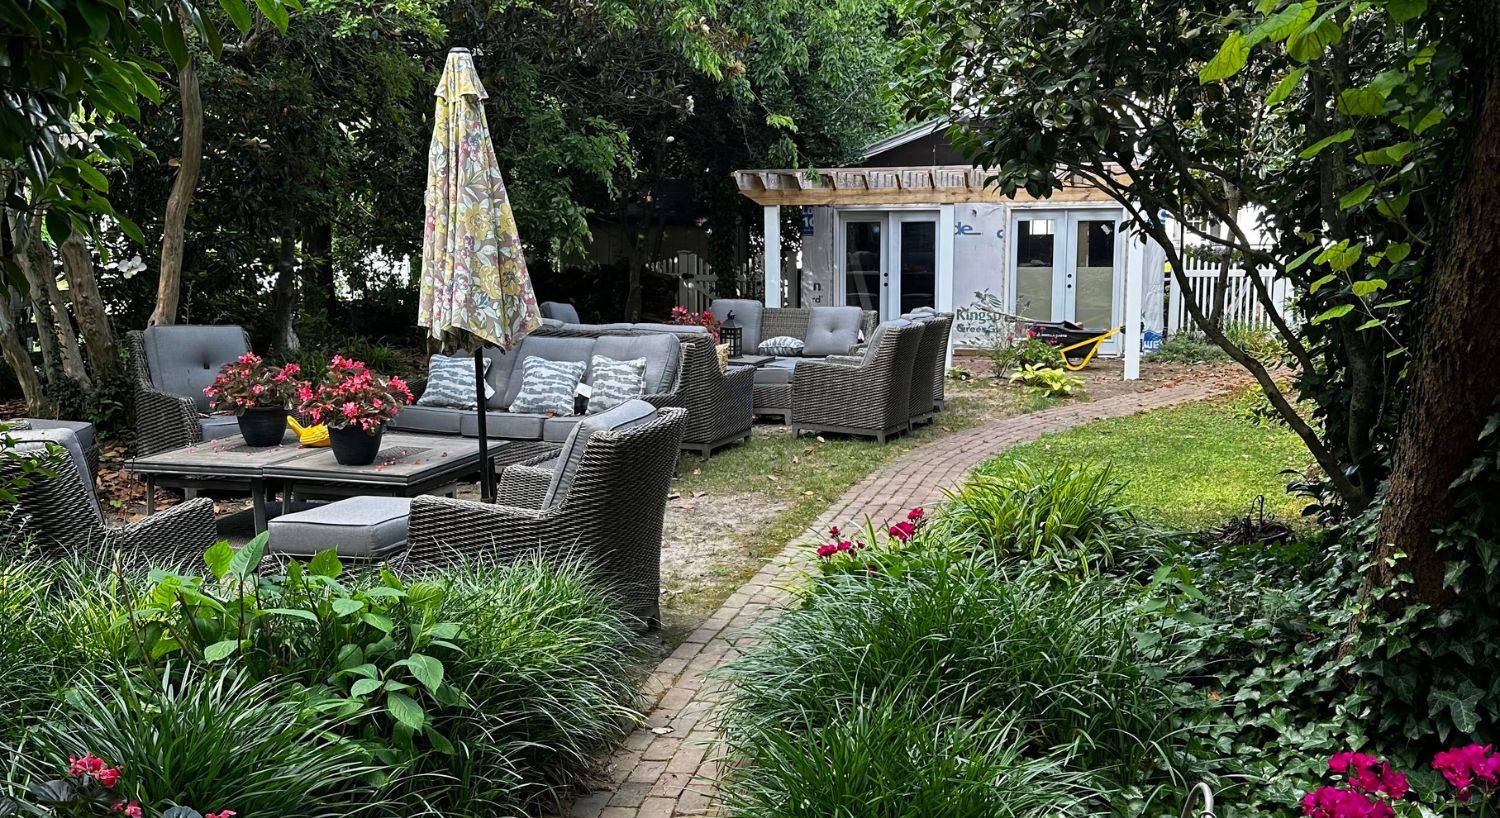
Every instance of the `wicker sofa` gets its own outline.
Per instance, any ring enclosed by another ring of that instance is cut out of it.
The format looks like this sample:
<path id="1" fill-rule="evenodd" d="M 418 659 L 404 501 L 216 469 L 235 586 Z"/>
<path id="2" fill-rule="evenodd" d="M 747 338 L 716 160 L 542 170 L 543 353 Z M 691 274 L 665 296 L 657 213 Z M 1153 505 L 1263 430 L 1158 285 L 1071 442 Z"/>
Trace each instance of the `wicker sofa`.
<path id="1" fill-rule="evenodd" d="M 665 506 L 688 414 L 681 408 L 658 409 L 642 401 L 632 401 L 580 423 L 559 451 L 503 470 L 494 505 L 440 497 L 420 496 L 411 501 L 407 539 L 410 546 L 401 561 L 402 571 L 474 561 L 495 560 L 509 562 L 535 555 L 558 561 L 578 559 L 595 568 L 600 579 L 625 602 L 626 609 L 651 628 L 659 621 L 660 559 Z"/>
<path id="2" fill-rule="evenodd" d="M 120 528 L 106 525 L 87 467 L 86 456 L 75 434 L 69 429 L 16 430 L 8 434 L 14 443 L 0 461 L 0 472 L 9 477 L 22 475 L 28 461 L 43 464 L 49 475 L 41 477 L 29 472 L 29 484 L 18 492 L 17 503 L 6 510 L 1 528 L 6 532 L 3 546 L 28 545 L 43 556 L 93 555 L 117 549 L 126 565 L 173 567 L 196 561 L 217 538 L 212 501 L 204 498 L 187 501 Z"/>
<path id="3" fill-rule="evenodd" d="M 535 334 L 599 338 L 608 335 L 670 333 L 679 338 L 684 352 L 677 403 L 688 412 L 681 448 L 707 458 L 721 448 L 750 439 L 753 422 L 753 367 L 720 368 L 715 343 L 704 327 L 650 323 L 613 323 L 600 325 L 568 324 L 542 327 Z"/>
<path id="4" fill-rule="evenodd" d="M 138 454 L 149 455 L 235 434 L 238 430 L 237 419 L 231 414 L 212 415 L 203 389 L 212 383 L 221 366 L 250 351 L 249 337 L 240 326 L 176 325 L 152 327 L 144 331 L 129 331 L 127 338 L 134 381 L 136 446 Z"/>
<path id="5" fill-rule="evenodd" d="M 792 379 L 791 424 L 794 436 L 806 431 L 842 433 L 875 437 L 880 443 L 910 428 L 911 391 L 914 367 L 925 331 L 924 325 L 902 319 L 879 324 L 860 356 L 831 356 L 822 360 L 806 359 L 797 365 Z"/>
<path id="6" fill-rule="evenodd" d="M 647 359 L 645 400 L 658 407 L 681 406 L 680 389 L 684 349 L 679 337 L 670 333 L 652 333 L 583 335 L 558 332 L 554 327 L 546 327 L 526 337 L 516 349 L 506 353 L 487 347 L 489 366 L 485 378 L 494 391 L 485 412 L 488 436 L 514 442 L 542 443 L 539 452 L 562 444 L 584 415 L 550 417 L 545 415 L 513 413 L 506 410 L 521 389 L 522 362 L 531 355 L 551 360 L 590 362 L 595 354 L 619 360 Z M 429 434 L 455 434 L 476 438 L 478 431 L 478 415 L 472 408 L 409 405 L 391 422 L 391 429 Z M 419 398 L 426 381 L 415 382 L 414 391 Z M 590 373 L 586 372 L 584 382 L 588 383 Z"/>

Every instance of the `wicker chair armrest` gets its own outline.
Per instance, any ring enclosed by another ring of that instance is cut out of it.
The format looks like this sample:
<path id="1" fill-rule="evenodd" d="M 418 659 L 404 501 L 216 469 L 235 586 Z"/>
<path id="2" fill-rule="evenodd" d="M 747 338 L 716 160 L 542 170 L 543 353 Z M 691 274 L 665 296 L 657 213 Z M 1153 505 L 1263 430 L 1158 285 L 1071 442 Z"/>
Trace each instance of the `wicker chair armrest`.
<path id="1" fill-rule="evenodd" d="M 823 359 L 825 362 L 845 366 L 859 366 L 863 360 L 862 356 L 854 355 L 833 355 L 827 356 Z"/>
<path id="2" fill-rule="evenodd" d="M 420 496 L 413 499 L 410 509 L 408 532 L 409 549 L 402 562 L 409 566 L 452 563 L 521 551 L 537 545 L 537 533 L 550 515 L 550 511 L 432 496 Z"/>
<path id="3" fill-rule="evenodd" d="M 144 455 L 192 445 L 202 441 L 201 413 L 192 399 L 140 385 L 135 392 L 135 413 L 138 451 Z"/>
<path id="4" fill-rule="evenodd" d="M 146 563 L 156 567 L 172 567 L 185 565 L 201 558 L 205 550 L 219 539 L 215 525 L 213 501 L 207 498 L 198 498 L 168 508 L 134 523 L 108 530 L 108 540 L 111 546 L 119 550 L 127 563 Z"/>
<path id="5" fill-rule="evenodd" d="M 536 465 L 512 465 L 502 471 L 496 490 L 496 501 L 499 505 L 530 509 L 540 509 L 555 469 Z"/>
<path id="6" fill-rule="evenodd" d="M 734 395 L 750 394 L 748 390 L 753 386 L 756 368 L 751 366 L 732 366 L 724 374 L 724 382 Z"/>

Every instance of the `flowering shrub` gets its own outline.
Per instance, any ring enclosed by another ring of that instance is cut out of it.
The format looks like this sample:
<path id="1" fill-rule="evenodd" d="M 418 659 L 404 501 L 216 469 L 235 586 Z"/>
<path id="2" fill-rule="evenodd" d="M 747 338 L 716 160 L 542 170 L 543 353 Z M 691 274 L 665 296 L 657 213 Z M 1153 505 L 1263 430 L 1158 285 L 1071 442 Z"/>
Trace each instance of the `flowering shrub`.
<path id="1" fill-rule="evenodd" d="M 353 427 L 372 432 L 398 415 L 404 405 L 412 402 L 412 392 L 400 377 L 384 377 L 371 372 L 362 362 L 335 355 L 319 383 L 304 382 L 297 387 L 298 409 L 315 423 L 323 423 L 332 428 L 346 428 Z"/>
<path id="2" fill-rule="evenodd" d="M 715 343 L 719 343 L 721 322 L 716 319 L 710 311 L 692 312 L 681 306 L 674 306 L 671 313 L 671 322 L 676 325 L 693 326 L 701 326 L 707 329 L 713 338 Z"/>
<path id="3" fill-rule="evenodd" d="M 825 574 L 844 572 L 856 572 L 871 573 L 879 570 L 871 555 L 866 554 L 871 545 L 877 543 L 879 536 L 871 522 L 867 521 L 865 531 L 860 535 L 848 536 L 836 525 L 829 529 L 829 541 L 818 546 L 816 552 L 819 559 L 819 568 Z M 906 543 L 912 539 L 921 528 L 927 518 L 925 509 L 918 507 L 910 510 L 904 519 L 892 525 L 886 530 L 887 544 Z"/>
<path id="4" fill-rule="evenodd" d="M 32 805 L 0 797 L 0 815 L 9 815 L 24 809 L 34 815 L 59 815 L 80 818 L 87 816 L 124 816 L 128 818 L 144 818 L 146 813 L 141 804 L 117 791 L 124 769 L 120 766 L 111 766 L 101 758 L 89 752 L 82 757 L 69 756 L 67 773 L 64 778 L 32 784 L 27 789 Z M 237 812 L 231 809 L 205 813 L 183 806 L 174 806 L 152 815 L 161 818 L 236 818 Z"/>
<path id="5" fill-rule="evenodd" d="M 247 352 L 234 361 L 223 366 L 211 385 L 205 388 L 204 392 L 213 408 L 232 411 L 238 415 L 251 408 L 286 408 L 296 399 L 298 388 L 296 376 L 300 374 L 300 366 L 294 362 L 281 367 L 267 365 L 260 356 Z"/>
<path id="6" fill-rule="evenodd" d="M 1301 800 L 1302 813 L 1309 818 L 1393 818 L 1399 810 L 1404 814 L 1428 814 L 1418 805 L 1405 799 L 1412 791 L 1405 774 L 1387 762 L 1365 753 L 1344 751 L 1334 754 L 1328 761 L 1328 768 L 1340 777 L 1339 784 L 1322 786 L 1305 794 Z M 1461 805 L 1468 804 L 1476 789 L 1482 794 L 1477 814 L 1486 814 L 1486 802 L 1500 782 L 1500 756 L 1488 745 L 1471 744 L 1436 753 L 1431 766 L 1441 774 L 1453 788 L 1451 807 L 1454 815 L 1458 814 Z"/>

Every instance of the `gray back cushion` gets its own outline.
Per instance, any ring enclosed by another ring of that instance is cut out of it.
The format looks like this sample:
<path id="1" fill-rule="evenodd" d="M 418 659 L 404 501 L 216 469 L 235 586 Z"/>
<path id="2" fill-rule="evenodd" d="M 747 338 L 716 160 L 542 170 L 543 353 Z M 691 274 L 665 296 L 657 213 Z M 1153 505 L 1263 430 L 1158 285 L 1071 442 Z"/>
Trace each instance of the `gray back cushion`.
<path id="1" fill-rule="evenodd" d="M 643 400 L 632 400 L 604 412 L 586 417 L 575 426 L 560 450 L 556 466 L 543 501 L 543 508 L 550 508 L 568 495 L 577 473 L 590 439 L 596 431 L 617 431 L 648 422 L 656 416 L 656 408 Z"/>
<path id="2" fill-rule="evenodd" d="M 734 312 L 736 324 L 743 329 L 742 346 L 744 350 L 755 350 L 761 341 L 761 319 L 764 306 L 758 301 L 751 299 L 714 299 L 709 307 L 711 312 L 722 324 L 728 317 L 729 312 Z"/>
<path id="3" fill-rule="evenodd" d="M 708 328 L 697 325 L 682 325 L 646 322 L 627 325 L 632 329 L 649 332 L 664 332 L 679 335 L 705 335 L 709 333 Z"/>
<path id="4" fill-rule="evenodd" d="M 915 326 L 913 322 L 900 318 L 880 323 L 875 329 L 870 338 L 862 359 L 862 365 L 867 365 L 873 363 L 878 355 L 879 349 L 887 334 L 901 328 Z"/>
<path id="5" fill-rule="evenodd" d="M 569 323 L 580 323 L 580 318 L 576 309 L 572 304 L 559 302 L 546 301 L 539 304 L 539 309 L 542 317 L 558 320 Z"/>
<path id="6" fill-rule="evenodd" d="M 490 401 L 493 408 L 510 407 L 521 390 L 523 367 L 517 363 L 532 355 L 551 361 L 583 362 L 586 367 L 591 357 L 595 342 L 595 338 L 577 337 L 533 336 L 525 337 L 519 347 L 504 356 L 512 359 L 508 368 L 508 381 L 503 393 L 503 399 L 498 402 Z M 498 397 L 502 390 L 497 390 Z M 491 367 L 499 366 L 498 362 Z"/>
<path id="7" fill-rule="evenodd" d="M 237 326 L 178 325 L 149 327 L 143 337 L 148 369 L 152 382 L 158 390 L 192 399 L 201 412 L 209 412 L 210 406 L 203 389 L 212 383 L 221 366 L 250 351 L 247 346 L 243 330 Z"/>
<path id="8" fill-rule="evenodd" d="M 816 307 L 811 310 L 808 329 L 802 354 L 808 356 L 844 355 L 858 343 L 862 317 L 860 307 L 845 306 L 841 307 Z"/>
<path id="9" fill-rule="evenodd" d="M 49 464 L 57 462 L 46 460 L 45 451 L 48 443 L 56 444 L 66 450 L 62 457 L 70 460 L 76 474 L 70 478 L 79 481 L 79 487 L 86 498 L 97 522 L 103 520 L 84 453 L 76 435 L 70 429 L 54 428 L 45 429 L 18 430 L 9 434 L 18 444 L 14 450 L 23 457 L 36 457 Z"/>
<path id="10" fill-rule="evenodd" d="M 645 394 L 658 394 L 669 391 L 677 376 L 681 342 L 674 334 L 658 333 L 643 335 L 604 335 L 597 340 L 592 354 L 620 361 L 626 361 L 638 358 L 646 358 L 645 383 Z M 589 377 L 592 384 L 592 372 Z"/>
<path id="11" fill-rule="evenodd" d="M 487 345 L 483 350 L 489 365 L 485 376 L 486 382 L 494 390 L 487 401 L 487 408 L 494 410 L 503 409 L 510 404 L 505 402 L 505 394 L 514 369 L 518 368 L 519 357 L 513 350 L 510 354 L 503 353 L 496 347 Z"/>

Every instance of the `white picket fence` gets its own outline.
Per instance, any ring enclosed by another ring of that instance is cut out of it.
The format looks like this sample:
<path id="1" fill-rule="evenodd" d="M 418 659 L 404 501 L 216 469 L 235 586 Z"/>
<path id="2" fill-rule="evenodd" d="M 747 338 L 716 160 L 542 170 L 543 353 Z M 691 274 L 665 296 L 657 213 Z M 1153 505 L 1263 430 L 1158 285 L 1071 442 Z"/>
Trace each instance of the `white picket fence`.
<path id="1" fill-rule="evenodd" d="M 1232 271 L 1225 283 L 1224 324 L 1241 324 L 1259 328 L 1271 326 L 1271 315 L 1256 294 L 1253 285 L 1242 270 Z M 1220 271 L 1217 262 L 1190 260 L 1185 272 L 1193 295 L 1206 314 L 1211 312 L 1217 291 Z M 1193 320 L 1188 312 L 1176 277 L 1167 273 L 1167 334 L 1171 335 L 1183 330 L 1195 328 Z M 1283 280 L 1266 280 L 1271 300 L 1277 313 L 1291 321 L 1288 311 L 1290 299 L 1289 281 Z"/>
<path id="2" fill-rule="evenodd" d="M 713 299 L 719 297 L 717 274 L 704 259 L 691 252 L 680 252 L 674 256 L 654 262 L 649 266 L 654 272 L 675 277 L 678 281 L 678 293 L 677 304 L 695 312 L 707 310 Z M 759 297 L 762 278 L 758 263 L 752 261 L 745 264 L 736 274 L 736 287 L 738 292 L 727 297 Z M 757 295 L 746 296 L 749 292 Z"/>

